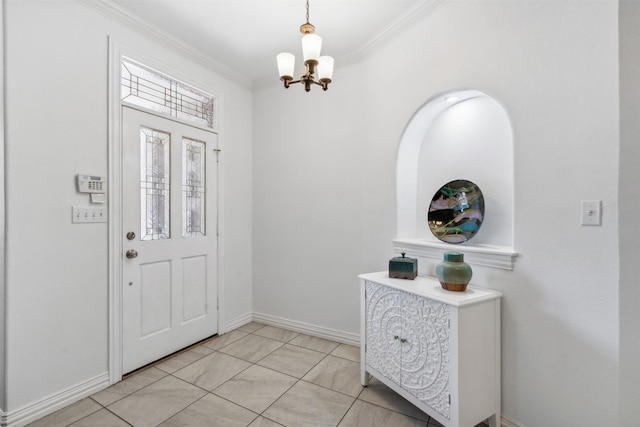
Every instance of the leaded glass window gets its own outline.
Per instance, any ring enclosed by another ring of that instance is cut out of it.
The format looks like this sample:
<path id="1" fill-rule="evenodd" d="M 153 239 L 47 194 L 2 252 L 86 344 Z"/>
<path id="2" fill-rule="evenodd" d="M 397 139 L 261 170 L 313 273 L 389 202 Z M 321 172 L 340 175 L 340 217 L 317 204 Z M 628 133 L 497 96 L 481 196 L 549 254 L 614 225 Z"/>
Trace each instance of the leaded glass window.
<path id="1" fill-rule="evenodd" d="M 216 97 L 160 73 L 124 59 L 121 63 L 121 100 L 170 116 L 178 118 L 210 128 L 215 128 L 216 112 Z"/>
<path id="2" fill-rule="evenodd" d="M 170 134 L 148 128 L 142 127 L 140 131 L 141 174 L 140 178 L 141 198 L 141 240 L 158 240 L 170 238 Z"/>
<path id="3" fill-rule="evenodd" d="M 206 154 L 205 149 L 205 143 L 183 137 L 182 154 L 182 233 L 183 237 L 196 237 L 205 235 L 205 159 Z"/>

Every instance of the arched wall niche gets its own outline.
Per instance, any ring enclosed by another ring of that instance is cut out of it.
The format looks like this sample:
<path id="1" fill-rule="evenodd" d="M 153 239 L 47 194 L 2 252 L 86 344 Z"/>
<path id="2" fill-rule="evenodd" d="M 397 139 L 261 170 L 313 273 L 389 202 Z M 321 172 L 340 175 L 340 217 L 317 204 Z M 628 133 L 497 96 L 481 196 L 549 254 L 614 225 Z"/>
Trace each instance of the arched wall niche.
<path id="1" fill-rule="evenodd" d="M 396 251 L 420 257 L 441 259 L 445 250 L 456 250 L 464 253 L 467 263 L 505 269 L 513 269 L 516 255 L 513 245 L 513 215 L 514 184 L 513 161 L 513 133 L 507 113 L 495 99 L 477 90 L 464 90 L 442 94 L 432 99 L 420 108 L 409 121 L 401 138 L 396 164 L 397 206 L 397 237 L 393 243 Z M 428 207 L 434 194 L 443 184 L 456 179 L 464 179 L 474 182 L 482 190 L 485 201 L 485 216 L 479 232 L 468 242 L 461 244 L 451 244 L 440 241 L 430 232 L 427 221 Z"/>

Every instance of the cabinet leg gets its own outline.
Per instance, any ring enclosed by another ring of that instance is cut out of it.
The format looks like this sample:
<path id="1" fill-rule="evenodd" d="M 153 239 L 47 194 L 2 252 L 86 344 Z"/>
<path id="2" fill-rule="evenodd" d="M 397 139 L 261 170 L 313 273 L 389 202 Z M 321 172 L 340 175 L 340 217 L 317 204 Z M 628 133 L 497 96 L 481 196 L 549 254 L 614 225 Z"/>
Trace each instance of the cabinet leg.
<path id="1" fill-rule="evenodd" d="M 361 370 L 361 385 L 366 387 L 368 384 L 371 376 L 366 371 L 363 367 Z"/>

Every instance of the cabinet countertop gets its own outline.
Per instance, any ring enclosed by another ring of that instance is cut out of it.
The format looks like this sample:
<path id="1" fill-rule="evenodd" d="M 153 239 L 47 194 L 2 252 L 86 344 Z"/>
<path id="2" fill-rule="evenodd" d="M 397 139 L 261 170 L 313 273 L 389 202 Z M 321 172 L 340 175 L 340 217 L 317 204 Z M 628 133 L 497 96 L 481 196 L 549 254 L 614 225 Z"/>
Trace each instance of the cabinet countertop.
<path id="1" fill-rule="evenodd" d="M 419 276 L 412 280 L 388 278 L 388 271 L 362 274 L 358 276 L 361 279 L 378 283 L 397 289 L 435 300 L 455 307 L 479 303 L 488 300 L 499 298 L 503 295 L 497 291 L 480 288 L 473 286 L 468 286 L 466 291 L 460 292 L 448 291 L 443 288 L 437 279 L 432 277 Z"/>

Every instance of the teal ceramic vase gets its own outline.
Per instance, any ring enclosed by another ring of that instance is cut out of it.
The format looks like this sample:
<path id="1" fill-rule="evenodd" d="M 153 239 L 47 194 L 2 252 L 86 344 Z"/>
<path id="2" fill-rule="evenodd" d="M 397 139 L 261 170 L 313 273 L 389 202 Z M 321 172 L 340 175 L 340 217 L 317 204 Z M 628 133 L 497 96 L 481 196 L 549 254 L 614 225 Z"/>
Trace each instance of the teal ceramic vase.
<path id="1" fill-rule="evenodd" d="M 460 252 L 455 252 L 451 251 L 445 253 L 443 262 L 438 264 L 436 268 L 436 275 L 443 288 L 450 291 L 465 291 L 468 284 L 472 276 L 472 270 L 470 266 L 464 262 L 464 254 Z"/>

